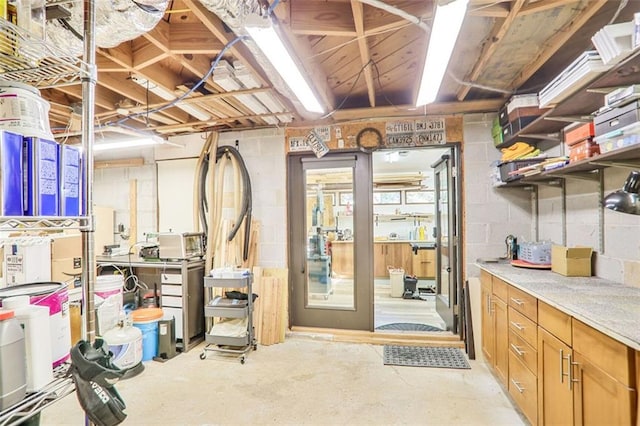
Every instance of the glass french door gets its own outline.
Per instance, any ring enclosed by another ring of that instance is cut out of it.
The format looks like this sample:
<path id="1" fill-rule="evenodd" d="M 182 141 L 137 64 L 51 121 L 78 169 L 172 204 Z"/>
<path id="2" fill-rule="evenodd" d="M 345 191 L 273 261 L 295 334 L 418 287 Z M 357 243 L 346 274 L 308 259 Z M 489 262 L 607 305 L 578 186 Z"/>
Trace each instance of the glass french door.
<path id="1" fill-rule="evenodd" d="M 362 152 L 329 154 L 319 159 L 312 155 L 290 155 L 288 161 L 289 258 L 291 302 L 291 325 L 296 326 L 361 330 L 371 330 L 373 326 L 372 291 L 372 222 L 371 201 L 372 195 L 370 157 Z"/>
<path id="2" fill-rule="evenodd" d="M 454 158 L 456 152 L 453 147 L 451 154 L 443 155 L 440 160 L 432 165 L 434 169 L 436 217 L 435 235 L 436 239 L 436 311 L 442 318 L 448 330 L 454 333 L 458 332 L 458 304 L 460 288 L 459 280 L 460 268 L 458 261 L 460 257 L 458 218 L 456 196 L 458 192 Z"/>

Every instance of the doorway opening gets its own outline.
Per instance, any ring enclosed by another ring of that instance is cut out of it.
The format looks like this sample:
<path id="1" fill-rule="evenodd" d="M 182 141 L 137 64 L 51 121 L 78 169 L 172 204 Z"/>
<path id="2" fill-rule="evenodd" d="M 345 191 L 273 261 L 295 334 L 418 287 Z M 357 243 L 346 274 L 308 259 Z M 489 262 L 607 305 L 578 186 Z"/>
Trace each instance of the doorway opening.
<path id="1" fill-rule="evenodd" d="M 376 331 L 430 332 L 451 329 L 436 308 L 438 288 L 437 281 L 437 203 L 437 176 L 433 167 L 446 155 L 451 155 L 452 147 L 407 148 L 377 151 L 372 154 L 373 196 L 374 310 L 374 326 Z"/>

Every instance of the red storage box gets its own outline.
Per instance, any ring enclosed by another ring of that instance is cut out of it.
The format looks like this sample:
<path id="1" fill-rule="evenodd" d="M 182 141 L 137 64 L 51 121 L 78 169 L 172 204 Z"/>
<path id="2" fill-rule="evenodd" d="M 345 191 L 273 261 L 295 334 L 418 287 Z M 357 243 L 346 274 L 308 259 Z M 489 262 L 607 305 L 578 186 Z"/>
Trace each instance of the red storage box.
<path id="1" fill-rule="evenodd" d="M 592 157 L 600 154 L 600 146 L 591 138 L 587 138 L 589 139 L 585 139 L 581 142 L 576 143 L 570 146 L 569 155 L 570 163 L 578 161 Z"/>
<path id="2" fill-rule="evenodd" d="M 594 136 L 595 134 L 595 128 L 593 122 L 589 122 L 571 128 L 565 131 L 565 143 L 570 146 L 576 144 Z"/>

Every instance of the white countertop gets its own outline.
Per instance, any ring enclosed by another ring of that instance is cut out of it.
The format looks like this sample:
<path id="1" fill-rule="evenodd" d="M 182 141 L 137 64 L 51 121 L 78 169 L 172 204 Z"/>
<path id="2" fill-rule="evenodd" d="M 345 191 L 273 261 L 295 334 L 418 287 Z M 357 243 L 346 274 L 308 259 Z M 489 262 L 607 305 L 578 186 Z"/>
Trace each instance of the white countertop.
<path id="1" fill-rule="evenodd" d="M 479 263 L 475 265 L 498 277 L 517 288 L 577 319 L 618 341 L 640 352 L 640 288 L 633 287 L 596 277 L 566 277 L 548 270 L 537 270 L 514 267 L 507 263 Z"/>

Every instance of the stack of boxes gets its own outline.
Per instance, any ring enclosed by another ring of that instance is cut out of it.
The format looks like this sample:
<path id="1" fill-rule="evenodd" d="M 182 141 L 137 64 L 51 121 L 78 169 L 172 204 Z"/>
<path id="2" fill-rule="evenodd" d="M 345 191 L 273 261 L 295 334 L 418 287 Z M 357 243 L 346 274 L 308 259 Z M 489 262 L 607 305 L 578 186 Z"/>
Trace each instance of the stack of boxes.
<path id="1" fill-rule="evenodd" d="M 513 95 L 506 104 L 502 107 L 493 123 L 492 134 L 494 142 L 496 146 L 508 141 L 519 133 L 523 129 L 542 115 L 544 111 L 539 107 L 538 94 L 532 94 Z"/>
<path id="2" fill-rule="evenodd" d="M 595 128 L 593 122 L 587 123 L 579 123 L 566 128 L 564 134 L 564 141 L 569 150 L 569 159 L 570 163 L 590 158 L 600 153 L 600 149 L 598 145 L 594 140 L 595 132 Z"/>

